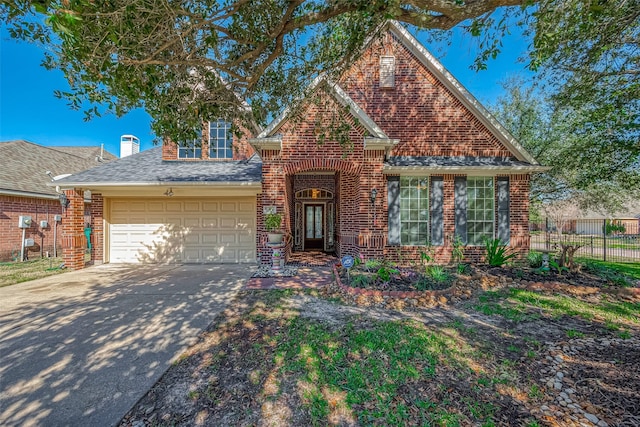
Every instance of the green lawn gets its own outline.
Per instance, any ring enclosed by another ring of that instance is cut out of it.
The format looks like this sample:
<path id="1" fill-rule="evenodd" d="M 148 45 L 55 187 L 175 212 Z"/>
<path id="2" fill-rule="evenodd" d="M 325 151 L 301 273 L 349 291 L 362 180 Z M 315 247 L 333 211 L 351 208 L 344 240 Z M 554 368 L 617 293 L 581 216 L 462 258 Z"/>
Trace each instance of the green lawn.
<path id="1" fill-rule="evenodd" d="M 639 405 L 637 368 L 633 356 L 640 327 L 640 303 L 605 295 L 587 300 L 572 296 L 505 288 L 486 292 L 448 312 L 449 308 L 402 313 L 390 311 L 381 316 L 376 308 L 355 312 L 353 307 L 334 300 L 325 300 L 316 292 L 270 291 L 242 292 L 232 306 L 170 370 L 125 419 L 162 419 L 157 425 L 195 425 L 205 418 L 210 425 L 407 426 L 523 426 L 560 425 L 564 416 L 548 418 L 538 408 L 556 404 L 558 392 L 539 371 L 570 340 L 579 346 L 584 339 L 617 340 L 614 355 L 606 348 L 598 354 L 589 349 L 574 355 L 571 363 L 564 368 L 564 375 L 576 382 L 575 402 L 586 406 L 590 392 L 595 386 L 604 403 L 617 394 L 629 396 L 615 412 L 605 404 L 596 413 L 614 425 L 633 412 Z M 594 362 L 607 365 L 603 371 L 589 371 L 589 384 L 579 380 Z M 624 374 L 629 377 L 622 382 L 611 385 Z"/>
<path id="2" fill-rule="evenodd" d="M 22 282 L 33 280 L 61 273 L 66 270 L 59 268 L 63 262 L 62 258 L 43 258 L 30 261 L 20 262 L 14 262 L 0 263 L 0 287 L 12 285 Z"/>
<path id="3" fill-rule="evenodd" d="M 590 268 L 613 271 L 627 276 L 636 280 L 640 280 L 640 262 L 613 262 L 582 258 L 578 260 L 578 261 Z"/>

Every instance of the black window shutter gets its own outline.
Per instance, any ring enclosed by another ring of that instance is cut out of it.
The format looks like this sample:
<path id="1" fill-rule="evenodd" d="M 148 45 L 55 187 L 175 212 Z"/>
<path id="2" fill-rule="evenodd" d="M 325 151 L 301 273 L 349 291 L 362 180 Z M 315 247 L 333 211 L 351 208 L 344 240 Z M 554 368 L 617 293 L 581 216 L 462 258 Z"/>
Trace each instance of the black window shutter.
<path id="1" fill-rule="evenodd" d="M 400 203 L 399 199 L 400 191 L 400 176 L 388 176 L 388 187 L 388 245 L 400 245 Z"/>
<path id="2" fill-rule="evenodd" d="M 497 237 L 504 245 L 509 244 L 510 240 L 510 221 L 509 206 L 510 202 L 509 189 L 509 177 L 497 177 L 497 184 L 498 205 L 497 214 Z"/>
<path id="3" fill-rule="evenodd" d="M 454 183 L 455 191 L 455 233 L 462 240 L 463 244 L 467 244 L 467 190 L 467 182 L 466 177 L 455 177 Z"/>
<path id="4" fill-rule="evenodd" d="M 444 244 L 443 202 L 443 195 L 444 191 L 443 184 L 443 176 L 431 176 L 431 209 L 430 213 L 431 223 L 431 245 L 440 246 Z"/>

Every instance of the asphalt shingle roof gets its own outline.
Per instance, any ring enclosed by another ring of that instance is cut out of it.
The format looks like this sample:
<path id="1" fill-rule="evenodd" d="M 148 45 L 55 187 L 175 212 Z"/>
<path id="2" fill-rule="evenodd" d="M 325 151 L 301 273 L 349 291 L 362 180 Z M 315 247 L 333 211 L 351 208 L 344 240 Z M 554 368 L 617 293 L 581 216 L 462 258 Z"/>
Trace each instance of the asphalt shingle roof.
<path id="1" fill-rule="evenodd" d="M 385 164 L 389 166 L 412 167 L 478 167 L 482 166 L 495 167 L 506 167 L 529 166 L 532 164 L 525 162 L 516 160 L 512 158 L 494 157 L 455 156 L 418 156 L 414 157 L 397 156 L 393 157 L 389 157 Z"/>
<path id="2" fill-rule="evenodd" d="M 89 153 L 100 153 L 100 147 L 77 147 L 68 151 L 56 149 L 59 147 L 48 147 L 21 140 L 0 142 L 0 194 L 4 190 L 32 193 L 36 196 L 57 196 L 55 188 L 46 185 L 52 180 L 45 172 L 50 171 L 53 176 L 77 172 L 103 164 L 96 161 L 95 155 Z M 105 151 L 105 161 L 116 157 Z"/>
<path id="3" fill-rule="evenodd" d="M 109 161 L 117 159 L 118 157 L 105 150 L 103 151 L 101 147 L 85 146 L 58 146 L 52 147 L 56 150 L 60 151 L 80 157 L 90 159 L 94 159 L 102 154 L 103 160 Z"/>
<path id="4" fill-rule="evenodd" d="M 258 156 L 254 156 L 247 160 L 237 161 L 162 161 L 162 147 L 156 147 L 100 166 L 57 181 L 62 184 L 107 184 L 151 183 L 164 182 L 168 183 L 189 182 L 261 182 L 262 176 L 262 163 Z"/>

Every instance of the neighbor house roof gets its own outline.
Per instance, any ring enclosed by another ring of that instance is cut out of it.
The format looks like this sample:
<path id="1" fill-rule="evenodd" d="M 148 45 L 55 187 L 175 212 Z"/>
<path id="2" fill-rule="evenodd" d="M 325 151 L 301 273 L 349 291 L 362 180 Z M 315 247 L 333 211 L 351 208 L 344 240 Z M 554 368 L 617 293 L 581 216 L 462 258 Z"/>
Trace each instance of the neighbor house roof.
<path id="1" fill-rule="evenodd" d="M 162 160 L 162 147 L 156 147 L 100 166 L 59 180 L 55 183 L 64 187 L 79 187 L 87 189 L 114 186 L 122 187 L 126 185 L 130 187 L 163 184 L 182 185 L 251 183 L 261 183 L 262 175 L 262 161 L 255 155 L 246 160 L 222 161 L 198 161 Z"/>
<path id="2" fill-rule="evenodd" d="M 71 154 L 88 159 L 92 159 L 94 160 L 99 157 L 106 161 L 116 160 L 118 157 L 104 150 L 100 147 L 88 146 L 57 146 L 52 148 L 66 153 Z"/>
<path id="3" fill-rule="evenodd" d="M 527 162 L 511 159 L 513 158 L 493 157 L 455 156 L 419 156 L 415 157 L 395 156 L 387 159 L 383 168 L 384 173 L 421 172 L 430 173 L 445 172 L 454 173 L 457 171 L 463 171 L 468 173 L 474 170 L 482 171 L 491 170 L 498 173 L 520 173 L 539 172 L 549 169 L 539 165 L 533 165 Z"/>
<path id="4" fill-rule="evenodd" d="M 577 219 L 592 220 L 615 219 L 640 219 L 640 201 L 630 201 L 625 204 L 623 208 L 614 212 L 604 212 L 596 210 L 584 210 Z"/>
<path id="5" fill-rule="evenodd" d="M 0 142 L 0 159 L 2 159 L 2 166 L 0 170 L 0 194 L 42 198 L 57 198 L 58 194 L 53 186 L 48 185 L 53 177 L 65 174 L 74 173 L 94 167 L 102 164 L 95 157 L 100 155 L 101 147 L 48 147 L 22 140 Z M 105 151 L 103 155 L 103 162 L 116 158 L 114 155 Z M 52 176 L 47 175 L 48 170 Z"/>

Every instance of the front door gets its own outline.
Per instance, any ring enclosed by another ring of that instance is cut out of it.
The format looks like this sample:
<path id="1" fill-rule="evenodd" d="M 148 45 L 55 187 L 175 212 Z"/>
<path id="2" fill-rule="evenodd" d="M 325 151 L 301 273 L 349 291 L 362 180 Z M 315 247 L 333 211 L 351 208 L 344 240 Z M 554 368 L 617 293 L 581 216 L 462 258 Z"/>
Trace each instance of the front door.
<path id="1" fill-rule="evenodd" d="M 317 249 L 324 250 L 324 233 L 323 229 L 324 219 L 324 205 L 320 204 L 307 204 L 305 207 L 305 223 L 304 228 L 305 232 L 304 247 L 305 250 Z"/>

